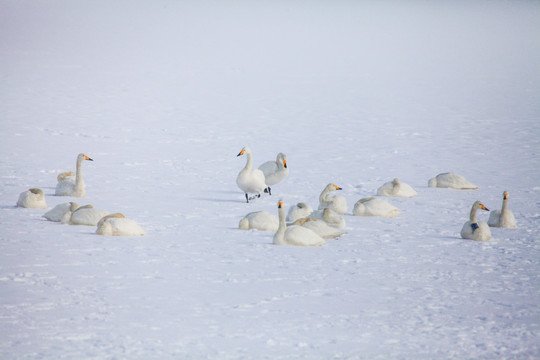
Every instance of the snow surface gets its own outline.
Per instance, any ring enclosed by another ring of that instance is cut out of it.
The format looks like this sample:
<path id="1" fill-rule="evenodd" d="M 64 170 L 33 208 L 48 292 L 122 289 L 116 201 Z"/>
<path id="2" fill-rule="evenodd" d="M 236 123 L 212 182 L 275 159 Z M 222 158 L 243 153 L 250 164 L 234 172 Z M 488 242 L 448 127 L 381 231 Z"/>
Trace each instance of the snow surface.
<path id="1" fill-rule="evenodd" d="M 1 0 L 0 11 L 0 359 L 423 359 L 531 359 L 540 357 L 540 224 L 540 1 L 425 2 L 347 1 L 244 2 L 240 1 L 115 1 Z M 278 247 L 272 244 L 273 233 L 237 230 L 238 221 L 248 212 L 264 210 L 277 215 L 277 199 L 283 198 L 287 207 L 301 201 L 316 207 L 319 194 L 329 181 L 341 186 L 351 208 L 358 199 L 374 195 L 377 187 L 396 177 L 414 187 L 420 195 L 411 199 L 388 199 L 404 213 L 394 219 L 345 216 L 348 234 L 319 248 Z M 69 200 L 124 214 L 147 229 L 144 237 L 104 237 L 95 234 L 95 227 L 71 226 L 45 221 L 42 210 L 15 208 L 18 195 L 32 186 L 44 189 L 49 208 Z M 285 152 L 291 176 L 271 188 L 274 192 L 248 204 L 234 182 L 246 159 L 235 157 L 244 145 L 253 148 L 254 167 Z M 493 239 L 484 243 L 460 239 L 459 232 L 475 199 L 494 209 L 500 208 L 504 189 L 510 192 L 510 207 L 517 219 L 518 229 L 492 229 Z M 58 172 L 74 170 L 76 155 L 82 151 L 95 160 L 83 164 L 86 199 L 53 196 Z M 428 179 L 447 170 L 459 173 L 480 187 L 476 192 L 427 188 Z"/>

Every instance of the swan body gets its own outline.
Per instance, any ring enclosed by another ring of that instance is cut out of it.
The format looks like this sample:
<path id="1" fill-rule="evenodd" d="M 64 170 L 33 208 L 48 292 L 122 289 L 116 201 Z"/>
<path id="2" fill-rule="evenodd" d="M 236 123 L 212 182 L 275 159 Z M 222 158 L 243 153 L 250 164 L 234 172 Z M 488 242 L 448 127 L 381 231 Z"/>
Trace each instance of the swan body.
<path id="1" fill-rule="evenodd" d="M 57 178 L 59 180 L 56 186 L 55 195 L 60 196 L 85 197 L 85 187 L 82 175 L 81 167 L 84 160 L 93 161 L 93 160 L 84 154 L 80 153 L 77 157 L 75 177 L 71 176 L 72 172 L 68 172 L 60 174 Z"/>
<path id="2" fill-rule="evenodd" d="M 239 229 L 246 230 L 252 229 L 256 229 L 262 231 L 269 231 L 276 232 L 279 226 L 279 222 L 277 217 L 265 211 L 258 211 L 249 213 L 243 218 L 239 221 Z"/>
<path id="3" fill-rule="evenodd" d="M 346 224 L 345 220 L 337 213 L 333 210 L 329 208 L 324 209 L 315 211 L 310 214 L 309 217 L 325 221 L 329 225 L 338 228 L 345 228 Z"/>
<path id="4" fill-rule="evenodd" d="M 489 211 L 480 201 L 476 201 L 473 205 L 471 209 L 470 216 L 470 220 L 465 223 L 461 231 L 461 237 L 465 239 L 470 239 L 478 241 L 486 241 L 491 239 L 491 233 L 488 224 L 484 222 L 477 221 L 476 214 L 477 210 L 480 209 L 487 211 Z"/>
<path id="5" fill-rule="evenodd" d="M 43 209 L 47 208 L 47 204 L 46 204 L 44 192 L 40 189 L 36 188 L 32 188 L 28 190 L 20 193 L 17 203 L 17 207 Z"/>
<path id="6" fill-rule="evenodd" d="M 298 203 L 295 205 L 290 207 L 287 215 L 286 220 L 290 222 L 293 222 L 299 219 L 304 218 L 308 216 L 313 212 L 313 208 L 312 207 L 305 203 Z"/>
<path id="7" fill-rule="evenodd" d="M 69 202 L 67 203 L 63 203 L 56 206 L 44 214 L 43 217 L 50 221 L 59 222 L 66 224 L 69 224 L 71 220 L 71 216 L 73 212 L 79 208 L 78 204 L 74 202 Z"/>
<path id="8" fill-rule="evenodd" d="M 240 171 L 237 177 L 236 181 L 239 188 L 245 193 L 246 201 L 248 202 L 256 197 L 260 197 L 261 193 L 263 193 L 267 187 L 264 174 L 261 170 L 252 168 L 253 160 L 251 151 L 248 147 L 244 147 L 237 156 L 246 155 L 247 159 L 245 167 Z M 255 196 L 250 198 L 248 194 L 255 194 Z"/>
<path id="9" fill-rule="evenodd" d="M 324 188 L 319 197 L 319 205 L 318 209 L 321 210 L 325 208 L 330 208 L 338 214 L 345 214 L 347 211 L 347 203 L 345 197 L 331 194 L 329 193 L 336 190 L 342 190 L 342 188 L 332 183 L 330 183 Z"/>
<path id="10" fill-rule="evenodd" d="M 269 195 L 271 195 L 271 191 L 270 186 L 278 183 L 284 180 L 289 174 L 289 170 L 287 166 L 287 162 L 286 155 L 282 153 L 279 153 L 276 158 L 276 161 L 268 161 L 259 166 L 259 170 L 261 170 L 265 177 L 265 182 L 268 188 Z"/>
<path id="11" fill-rule="evenodd" d="M 145 231 L 138 223 L 131 219 L 125 218 L 124 214 L 118 213 L 107 215 L 100 219 L 97 224 L 97 228 L 96 233 L 100 235 L 111 236 L 143 236 L 147 233 Z"/>
<path id="12" fill-rule="evenodd" d="M 503 201 L 501 210 L 497 210 L 491 211 L 488 221 L 488 225 L 492 227 L 512 228 L 516 228 L 516 221 L 514 215 L 512 211 L 508 209 L 508 205 L 509 193 L 506 191 L 504 191 L 503 196 Z"/>
<path id="13" fill-rule="evenodd" d="M 383 184 L 377 191 L 377 195 L 381 196 L 394 197 L 403 197 L 407 198 L 416 196 L 417 192 L 409 185 L 405 183 L 400 182 L 396 177 L 393 181 Z"/>
<path id="14" fill-rule="evenodd" d="M 386 201 L 375 197 L 368 198 L 364 198 L 357 201 L 354 207 L 353 211 L 353 215 L 358 216 L 374 216 L 391 218 L 395 217 L 400 214 L 400 210 Z"/>
<path id="15" fill-rule="evenodd" d="M 317 234 L 324 239 L 336 238 L 342 235 L 348 233 L 335 227 L 328 225 L 325 221 L 308 217 L 306 218 L 302 218 L 295 221 L 292 225 L 299 225 L 307 228 L 311 230 Z"/>
<path id="16" fill-rule="evenodd" d="M 449 172 L 447 173 L 442 173 L 433 178 L 428 181 L 428 186 L 431 187 L 446 188 L 450 188 L 460 190 L 475 190 L 479 187 L 470 182 L 462 176 L 454 173 Z"/>
<path id="17" fill-rule="evenodd" d="M 74 225 L 79 225 L 96 226 L 100 219 L 109 214 L 109 212 L 102 210 L 96 209 L 91 205 L 86 205 L 80 207 L 73 212 L 69 224 Z"/>
<path id="18" fill-rule="evenodd" d="M 306 227 L 295 225 L 287 226 L 285 219 L 285 215 L 283 207 L 283 202 L 281 199 L 278 203 L 278 208 L 279 226 L 273 238 L 273 243 L 277 245 L 309 246 L 320 246 L 325 244 L 325 240 L 314 232 Z"/>

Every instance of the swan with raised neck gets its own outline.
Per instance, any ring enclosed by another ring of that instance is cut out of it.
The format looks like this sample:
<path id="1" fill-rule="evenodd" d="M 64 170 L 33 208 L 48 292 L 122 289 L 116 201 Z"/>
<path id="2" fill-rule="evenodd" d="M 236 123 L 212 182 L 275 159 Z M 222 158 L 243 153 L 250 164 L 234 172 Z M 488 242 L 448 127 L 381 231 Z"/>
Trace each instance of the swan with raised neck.
<path id="1" fill-rule="evenodd" d="M 239 173 L 236 180 L 238 186 L 245 194 L 246 202 L 250 203 L 249 200 L 260 197 L 263 192 L 267 189 L 264 173 L 258 169 L 253 169 L 253 159 L 251 150 L 247 147 L 244 147 L 237 156 L 246 155 L 247 159 L 244 167 Z M 250 198 L 248 194 L 256 194 Z"/>
<path id="2" fill-rule="evenodd" d="M 277 245 L 311 246 L 319 246 L 324 244 L 325 240 L 311 230 L 302 226 L 294 225 L 288 227 L 285 220 L 285 213 L 283 207 L 283 200 L 278 200 L 278 210 L 279 226 L 273 238 L 273 243 Z"/>
<path id="3" fill-rule="evenodd" d="M 488 221 L 488 225 L 494 227 L 512 228 L 516 228 L 516 221 L 513 212 L 508 208 L 509 196 L 508 191 L 503 191 L 503 198 L 501 210 L 495 210 L 491 212 Z"/>
<path id="4" fill-rule="evenodd" d="M 77 156 L 76 165 L 75 179 L 68 177 L 59 177 L 60 179 L 56 187 L 55 195 L 62 196 L 85 197 L 85 186 L 82 175 L 82 162 L 85 160 L 92 161 L 94 160 L 82 153 Z"/>

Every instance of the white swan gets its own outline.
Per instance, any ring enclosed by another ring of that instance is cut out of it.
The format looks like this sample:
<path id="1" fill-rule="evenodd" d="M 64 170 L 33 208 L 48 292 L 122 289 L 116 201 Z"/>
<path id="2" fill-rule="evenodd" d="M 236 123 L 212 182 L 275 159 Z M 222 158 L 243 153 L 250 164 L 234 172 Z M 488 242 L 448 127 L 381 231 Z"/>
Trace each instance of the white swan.
<path id="1" fill-rule="evenodd" d="M 311 214 L 313 212 L 313 208 L 307 204 L 305 203 L 298 203 L 295 205 L 290 207 L 287 215 L 286 220 L 290 222 L 293 222 L 299 219 L 304 218 Z"/>
<path id="2" fill-rule="evenodd" d="M 70 223 L 72 213 L 79 208 L 78 204 L 74 202 L 65 203 L 59 204 L 44 214 L 43 217 L 50 221 L 59 222 L 66 224 Z"/>
<path id="3" fill-rule="evenodd" d="M 480 201 L 476 201 L 473 205 L 471 209 L 470 216 L 470 220 L 465 223 L 461 231 L 461 237 L 465 239 L 470 239 L 480 241 L 485 241 L 491 239 L 491 233 L 488 224 L 484 222 L 477 221 L 476 214 L 477 210 L 480 209 L 487 211 L 489 211 Z"/>
<path id="4" fill-rule="evenodd" d="M 509 194 L 506 190 L 503 193 L 503 201 L 501 210 L 497 210 L 491 211 L 488 221 L 488 225 L 492 227 L 512 228 L 516 228 L 516 221 L 514 215 L 512 211 L 508 209 L 508 204 Z"/>
<path id="5" fill-rule="evenodd" d="M 246 201 L 248 202 L 253 199 L 260 196 L 262 192 L 264 192 L 267 187 L 264 174 L 261 170 L 252 168 L 253 160 L 251 151 L 248 147 L 244 147 L 237 156 L 246 155 L 247 157 L 246 165 L 239 173 L 236 180 L 238 187 L 245 193 Z M 255 194 L 255 196 L 249 198 L 248 193 Z"/>
<path id="6" fill-rule="evenodd" d="M 328 225 L 325 221 L 309 217 L 305 217 L 307 218 L 302 218 L 295 221 L 292 225 L 297 225 L 305 227 L 311 230 L 317 234 L 324 239 L 336 238 L 347 233 L 347 232 L 340 230 L 333 226 Z"/>
<path id="7" fill-rule="evenodd" d="M 345 220 L 337 213 L 333 210 L 329 208 L 325 208 L 325 209 L 313 211 L 309 216 L 309 217 L 325 221 L 328 225 L 339 228 L 345 228 L 346 224 Z"/>
<path id="8" fill-rule="evenodd" d="M 283 206 L 283 201 L 279 199 L 278 206 L 279 227 L 273 238 L 273 243 L 277 245 L 311 246 L 320 246 L 325 244 L 325 240 L 311 230 L 302 226 L 294 225 L 288 227 L 285 220 L 285 216 Z"/>
<path id="9" fill-rule="evenodd" d="M 391 218 L 395 217 L 400 214 L 400 210 L 386 201 L 375 197 L 371 197 L 365 198 L 359 200 L 355 203 L 353 211 L 353 215 L 358 216 L 374 216 Z"/>
<path id="10" fill-rule="evenodd" d="M 470 182 L 462 176 L 458 174 L 448 172 L 446 173 L 442 173 L 433 178 L 428 181 L 428 186 L 431 187 L 446 188 L 450 188 L 460 190 L 475 190 L 479 187 Z"/>
<path id="11" fill-rule="evenodd" d="M 279 226 L 279 222 L 277 217 L 265 211 L 258 211 L 249 213 L 239 221 L 239 229 L 243 230 L 256 229 L 262 231 L 269 231 L 276 232 Z"/>
<path id="12" fill-rule="evenodd" d="M 45 198 L 44 193 L 41 189 L 37 188 L 32 188 L 28 190 L 20 193 L 17 203 L 17 207 L 43 209 L 47 208 L 47 206 Z"/>
<path id="13" fill-rule="evenodd" d="M 329 208 L 339 214 L 345 214 L 347 211 L 347 203 L 345 197 L 336 195 L 330 194 L 331 191 L 342 190 L 342 188 L 330 182 L 322 191 L 319 197 L 319 205 L 318 209 L 321 210 L 325 208 Z"/>
<path id="14" fill-rule="evenodd" d="M 71 218 L 69 224 L 74 225 L 81 225 L 94 226 L 98 223 L 100 219 L 109 214 L 109 212 L 102 210 L 96 209 L 91 205 L 86 205 L 78 208 L 72 213 Z"/>
<path id="15" fill-rule="evenodd" d="M 97 225 L 96 233 L 100 235 L 111 236 L 144 236 L 146 233 L 144 229 L 135 221 L 127 218 L 121 213 L 115 213 L 113 214 L 107 215 L 100 219 Z"/>
<path id="16" fill-rule="evenodd" d="M 271 195 L 271 190 L 270 186 L 278 183 L 284 180 L 289 174 L 289 170 L 287 166 L 287 159 L 285 154 L 279 153 L 276 158 L 276 161 L 268 161 L 259 166 L 259 169 L 264 173 L 265 177 L 265 181 L 269 195 Z"/>
<path id="17" fill-rule="evenodd" d="M 392 181 L 384 184 L 377 190 L 377 195 L 381 196 L 394 197 L 404 197 L 406 198 L 416 196 L 417 192 L 409 185 L 405 183 L 401 182 L 396 178 Z"/>
<path id="18" fill-rule="evenodd" d="M 81 168 L 83 160 L 94 161 L 84 154 L 80 153 L 77 157 L 75 178 L 71 177 L 72 172 L 63 173 L 58 176 L 59 181 L 56 186 L 55 195 L 60 196 L 85 197 L 85 186 L 83 181 Z"/>

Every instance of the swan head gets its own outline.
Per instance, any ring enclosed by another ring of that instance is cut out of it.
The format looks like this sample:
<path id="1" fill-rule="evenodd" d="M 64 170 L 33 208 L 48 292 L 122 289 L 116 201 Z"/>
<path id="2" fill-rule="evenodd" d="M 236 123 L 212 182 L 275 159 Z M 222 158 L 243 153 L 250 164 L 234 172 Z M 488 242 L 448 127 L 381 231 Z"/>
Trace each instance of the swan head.
<path id="1" fill-rule="evenodd" d="M 394 185 L 398 185 L 400 183 L 398 179 L 399 178 L 394 178 L 392 182 Z"/>
<path id="2" fill-rule="evenodd" d="M 431 178 L 428 182 L 428 187 L 437 187 L 437 178 L 433 177 L 435 178 Z"/>
<path id="3" fill-rule="evenodd" d="M 508 191 L 504 191 L 503 194 L 503 200 L 507 200 L 509 198 L 509 194 Z"/>
<path id="4" fill-rule="evenodd" d="M 287 168 L 287 159 L 285 154 L 283 153 L 279 153 L 277 156 L 277 161 L 278 163 L 282 163 L 284 168 Z"/>
<path id="5" fill-rule="evenodd" d="M 327 188 L 329 191 L 342 190 L 342 188 L 332 183 L 329 183 L 327 186 Z"/>
<path id="6" fill-rule="evenodd" d="M 244 147 L 239 153 L 237 156 L 240 156 L 245 154 L 246 153 L 251 153 L 251 151 L 248 147 Z"/>
<path id="7" fill-rule="evenodd" d="M 41 189 L 37 188 L 33 188 L 29 189 L 30 192 L 36 195 L 44 195 L 43 191 Z"/>
<path id="8" fill-rule="evenodd" d="M 78 204 L 74 202 L 70 202 L 69 205 L 70 203 L 70 211 L 72 212 L 76 211 L 79 207 L 79 205 Z"/>
<path id="9" fill-rule="evenodd" d="M 78 159 L 83 160 L 93 161 L 93 159 L 92 159 L 86 155 L 82 153 L 81 152 L 78 156 Z"/>
<path id="10" fill-rule="evenodd" d="M 487 211 L 489 211 L 489 210 L 483 203 L 479 201 L 475 201 L 474 205 L 473 203 L 473 208 L 475 209 L 479 209 Z"/>

